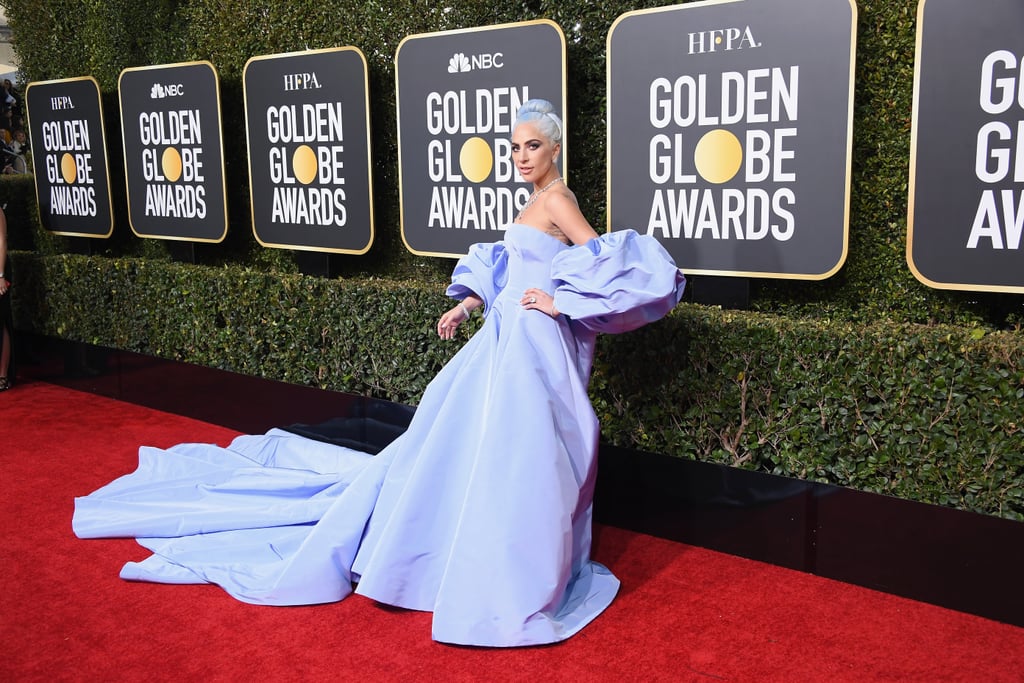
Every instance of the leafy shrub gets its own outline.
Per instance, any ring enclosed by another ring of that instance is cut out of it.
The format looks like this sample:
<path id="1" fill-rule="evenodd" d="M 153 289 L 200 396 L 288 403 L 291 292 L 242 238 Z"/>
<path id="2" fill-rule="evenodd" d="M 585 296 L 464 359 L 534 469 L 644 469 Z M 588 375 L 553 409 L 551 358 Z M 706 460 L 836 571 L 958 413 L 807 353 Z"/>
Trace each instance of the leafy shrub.
<path id="1" fill-rule="evenodd" d="M 605 37 L 618 15 L 664 2 L 458 0 L 441 5 L 403 0 L 385 3 L 344 0 L 108 0 L 104 2 L 3 0 L 25 81 L 94 75 L 102 88 L 113 179 L 121 176 L 117 77 L 125 67 L 209 59 L 220 73 L 231 226 L 224 244 L 195 246 L 199 266 L 176 262 L 168 243 L 136 238 L 128 228 L 122 187 L 114 180 L 116 229 L 112 239 L 84 241 L 48 234 L 39 227 L 31 178 L 0 178 L 0 202 L 6 202 L 15 266 L 15 303 L 18 328 L 277 379 L 415 403 L 426 383 L 455 350 L 432 335 L 451 261 L 412 256 L 403 248 L 399 223 L 394 54 L 406 35 L 547 17 L 566 33 L 568 76 L 568 167 L 581 207 L 599 229 L 605 225 Z M 1021 427 L 1024 296 L 932 290 L 913 279 L 904 258 L 917 0 L 859 3 L 849 257 L 841 272 L 824 282 L 752 280 L 750 313 L 684 305 L 658 324 L 626 336 L 602 338 L 591 389 L 607 440 L 621 445 L 832 483 L 1024 520 L 1024 446 Z M 303 277 L 297 252 L 261 248 L 251 234 L 241 80 L 244 65 L 251 56 L 342 45 L 357 45 L 368 58 L 377 240 L 366 256 L 333 258 L 341 279 Z"/>
<path id="2" fill-rule="evenodd" d="M 1024 520 L 1024 343 L 1019 334 L 949 326 L 882 322 L 871 324 L 796 319 L 683 304 L 664 320 L 627 335 L 601 337 L 590 390 L 606 440 L 617 445 L 823 482 Z M 459 345 L 437 340 L 435 320 L 449 306 L 440 283 L 372 278 L 332 280 L 295 274 L 274 275 L 239 266 L 209 267 L 141 259 L 65 255 L 44 257 L 18 252 L 15 264 L 18 281 L 17 326 L 40 333 L 301 384 L 412 403 Z"/>

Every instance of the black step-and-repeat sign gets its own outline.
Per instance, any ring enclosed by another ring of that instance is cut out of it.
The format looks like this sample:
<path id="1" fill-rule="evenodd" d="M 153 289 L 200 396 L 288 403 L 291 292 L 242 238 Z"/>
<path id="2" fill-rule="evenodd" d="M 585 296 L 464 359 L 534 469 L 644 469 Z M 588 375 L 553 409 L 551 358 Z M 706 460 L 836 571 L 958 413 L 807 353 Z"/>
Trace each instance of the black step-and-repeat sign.
<path id="1" fill-rule="evenodd" d="M 1024 49 L 1024 5 L 1018 0 L 986 0 L 982 4 L 951 0 L 921 0 L 918 16 L 917 68 L 912 139 L 907 257 L 912 272 L 924 283 L 937 288 L 1024 293 Z"/>
<path id="2" fill-rule="evenodd" d="M 113 233 L 113 216 L 104 122 L 98 82 L 92 77 L 77 78 L 29 83 L 25 98 L 28 115 L 39 219 L 44 228 L 56 234 L 100 238 L 107 238 Z"/>
<path id="3" fill-rule="evenodd" d="M 623 14 L 613 25 L 608 38 L 608 216 L 610 230 L 630 228 L 657 237 L 687 273 L 822 280 L 838 271 L 847 253 L 856 11 L 853 0 L 715 0 Z"/>
<path id="4" fill-rule="evenodd" d="M 373 239 L 373 225 L 369 129 L 370 124 L 367 69 L 364 55 L 357 48 L 337 48 L 314 51 L 255 57 L 245 65 L 244 85 L 253 229 L 256 238 L 263 246 L 358 254 L 368 251 Z"/>
<path id="5" fill-rule="evenodd" d="M 540 98 L 553 102 L 561 119 L 565 119 L 565 38 L 559 26 L 551 21 L 538 21 L 411 36 L 404 39 L 396 52 L 401 216 L 402 235 L 408 250 L 420 255 L 457 256 L 465 254 L 472 243 L 498 240 L 534 189 L 520 177 L 511 159 L 510 138 L 517 111 L 526 100 Z M 564 134 L 558 164 L 564 168 L 566 142 Z"/>
<path id="6" fill-rule="evenodd" d="M 137 236 L 201 242 L 220 242 L 225 238 L 228 228 L 218 75 L 212 63 L 197 62 L 125 69 L 118 79 L 130 227 Z"/>

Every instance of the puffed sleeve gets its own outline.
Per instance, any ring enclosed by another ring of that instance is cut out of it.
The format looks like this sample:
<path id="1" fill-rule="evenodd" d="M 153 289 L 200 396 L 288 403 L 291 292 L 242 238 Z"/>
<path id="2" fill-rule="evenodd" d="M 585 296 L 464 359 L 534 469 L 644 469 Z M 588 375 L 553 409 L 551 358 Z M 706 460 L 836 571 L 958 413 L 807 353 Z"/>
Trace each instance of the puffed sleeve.
<path id="1" fill-rule="evenodd" d="M 458 261 L 452 275 L 452 282 L 446 290 L 447 296 L 460 300 L 471 294 L 477 295 L 484 301 L 485 311 L 489 310 L 491 305 L 507 283 L 507 272 L 508 256 L 503 240 L 491 243 L 479 243 L 471 246 L 468 253 Z"/>
<path id="2" fill-rule="evenodd" d="M 560 252 L 553 262 L 552 275 L 556 284 L 554 295 L 555 307 L 562 313 L 595 332 L 606 333 L 627 332 L 664 317 L 681 299 L 685 285 L 685 278 L 668 253 L 654 237 L 638 235 L 634 230 L 623 230 L 605 234 L 585 244 Z"/>

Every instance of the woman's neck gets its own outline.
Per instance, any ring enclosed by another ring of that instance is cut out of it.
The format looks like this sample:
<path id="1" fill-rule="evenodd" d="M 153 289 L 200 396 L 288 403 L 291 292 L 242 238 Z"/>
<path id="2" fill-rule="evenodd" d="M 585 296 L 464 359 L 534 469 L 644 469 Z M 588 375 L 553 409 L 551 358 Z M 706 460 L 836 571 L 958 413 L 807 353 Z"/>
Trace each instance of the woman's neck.
<path id="1" fill-rule="evenodd" d="M 534 193 L 539 192 L 548 188 L 558 180 L 560 179 L 559 173 L 553 169 L 550 173 L 546 174 L 542 179 L 534 183 Z"/>

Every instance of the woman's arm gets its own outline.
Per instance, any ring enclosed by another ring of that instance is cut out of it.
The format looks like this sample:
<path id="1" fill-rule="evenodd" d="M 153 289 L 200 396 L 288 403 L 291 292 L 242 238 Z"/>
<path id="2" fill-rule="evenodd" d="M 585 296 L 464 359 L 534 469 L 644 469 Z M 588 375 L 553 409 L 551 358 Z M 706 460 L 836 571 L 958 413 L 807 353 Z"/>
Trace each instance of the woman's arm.
<path id="1" fill-rule="evenodd" d="M 471 294 L 467 296 L 455 306 L 443 314 L 439 320 L 437 326 L 438 335 L 443 339 L 451 339 L 454 335 L 458 325 L 468 319 L 472 311 L 483 305 L 483 301 L 480 297 Z"/>

